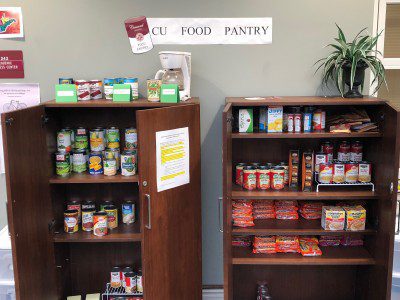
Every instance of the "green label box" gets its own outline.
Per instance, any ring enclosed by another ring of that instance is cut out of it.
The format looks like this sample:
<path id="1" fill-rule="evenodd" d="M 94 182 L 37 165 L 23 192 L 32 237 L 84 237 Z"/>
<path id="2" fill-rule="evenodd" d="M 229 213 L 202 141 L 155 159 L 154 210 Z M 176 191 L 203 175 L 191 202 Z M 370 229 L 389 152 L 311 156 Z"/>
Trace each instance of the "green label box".
<path id="1" fill-rule="evenodd" d="M 178 85 L 176 84 L 162 84 L 161 87 L 161 93 L 160 100 L 161 102 L 170 103 L 176 103 L 180 102 L 179 92 Z"/>
<path id="2" fill-rule="evenodd" d="M 114 84 L 113 91 L 113 101 L 116 102 L 130 102 L 131 98 L 131 86 L 128 84 Z"/>
<path id="3" fill-rule="evenodd" d="M 55 98 L 56 102 L 62 103 L 71 102 L 77 102 L 77 95 L 76 86 L 73 84 L 59 84 L 55 86 Z"/>

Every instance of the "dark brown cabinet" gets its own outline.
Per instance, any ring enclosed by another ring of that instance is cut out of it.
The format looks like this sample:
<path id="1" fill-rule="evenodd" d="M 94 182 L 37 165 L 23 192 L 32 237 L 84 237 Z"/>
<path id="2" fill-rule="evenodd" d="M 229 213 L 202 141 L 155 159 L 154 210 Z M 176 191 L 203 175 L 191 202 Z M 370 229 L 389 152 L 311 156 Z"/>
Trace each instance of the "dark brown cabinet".
<path id="1" fill-rule="evenodd" d="M 186 102 L 177 104 L 154 103 L 143 100 L 126 103 L 115 103 L 103 100 L 61 104 L 50 101 L 35 107 L 2 114 L 3 136 L 5 153 L 9 227 L 12 241 L 17 299 L 64 299 L 68 296 L 104 292 L 112 266 L 132 266 L 143 269 L 144 299 L 201 299 L 201 209 L 200 176 L 200 109 L 198 99 L 193 98 Z M 138 176 L 73 175 L 64 179 L 55 176 L 53 159 L 56 148 L 56 132 L 65 126 L 93 128 L 99 126 L 136 127 L 138 131 Z M 112 200 L 120 207 L 123 201 L 130 200 L 136 204 L 136 222 L 132 225 L 120 225 L 105 237 L 96 237 L 90 233 L 80 231 L 74 234 L 63 233 L 63 213 L 69 199 L 94 200 L 98 206 L 102 200 Z M 184 127 L 188 127 L 190 156 L 190 183 L 161 192 L 157 192 L 156 163 L 156 132 Z"/>
<path id="2" fill-rule="evenodd" d="M 225 299 L 256 299 L 257 281 L 267 281 L 273 298 L 277 300 L 306 299 L 390 299 L 396 206 L 400 132 L 399 113 L 386 102 L 375 98 L 353 99 L 309 97 L 268 97 L 262 101 L 249 101 L 242 98 L 227 98 L 223 116 L 223 182 L 224 240 L 224 285 Z M 299 201 L 322 201 L 327 204 L 355 200 L 363 200 L 367 211 L 367 228 L 360 232 L 343 231 L 338 234 L 364 236 L 364 245 L 360 247 L 321 247 L 323 254 L 317 257 L 304 257 L 297 253 L 253 254 L 251 248 L 232 247 L 232 237 L 239 235 L 299 235 L 334 235 L 339 233 L 321 229 L 320 221 L 310 221 L 302 219 L 286 222 L 282 220 L 255 220 L 255 227 L 241 228 L 232 226 L 232 201 L 238 199 L 262 199 L 269 200 L 292 199 Z M 361 187 L 326 187 L 318 191 L 307 192 L 285 189 L 280 191 L 268 190 L 262 191 L 258 190 L 248 191 L 236 185 L 233 180 L 236 163 L 268 162 L 277 163 L 288 160 L 290 149 L 300 149 L 301 152 L 310 149 L 317 149 L 321 142 L 327 140 L 337 142 L 343 139 L 350 140 L 360 140 L 364 145 L 364 157 L 372 163 L 375 191 Z M 269 106 L 317 106 L 327 110 L 338 110 L 353 107 L 365 109 L 373 120 L 379 124 L 379 132 L 343 133 L 316 132 L 308 133 L 238 133 L 236 127 L 236 116 L 239 108 Z"/>

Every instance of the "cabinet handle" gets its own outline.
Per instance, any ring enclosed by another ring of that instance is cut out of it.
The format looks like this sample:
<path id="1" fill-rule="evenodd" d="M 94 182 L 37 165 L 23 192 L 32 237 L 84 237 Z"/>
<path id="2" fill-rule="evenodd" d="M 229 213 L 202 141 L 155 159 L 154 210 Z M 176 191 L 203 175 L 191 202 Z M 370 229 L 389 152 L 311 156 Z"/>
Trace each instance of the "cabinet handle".
<path id="1" fill-rule="evenodd" d="M 399 235 L 400 233 L 400 200 L 397 200 L 397 205 L 396 209 L 397 215 L 396 213 L 397 223 L 397 229 L 395 233 L 395 235 Z"/>
<path id="2" fill-rule="evenodd" d="M 223 232 L 223 231 L 221 219 L 221 207 L 222 199 L 224 198 L 220 197 L 218 199 L 218 212 L 219 226 L 219 230 L 222 234 Z"/>
<path id="3" fill-rule="evenodd" d="M 151 229 L 151 198 L 149 194 L 145 194 L 146 200 L 147 198 L 148 210 L 148 224 L 144 226 L 148 229 Z"/>

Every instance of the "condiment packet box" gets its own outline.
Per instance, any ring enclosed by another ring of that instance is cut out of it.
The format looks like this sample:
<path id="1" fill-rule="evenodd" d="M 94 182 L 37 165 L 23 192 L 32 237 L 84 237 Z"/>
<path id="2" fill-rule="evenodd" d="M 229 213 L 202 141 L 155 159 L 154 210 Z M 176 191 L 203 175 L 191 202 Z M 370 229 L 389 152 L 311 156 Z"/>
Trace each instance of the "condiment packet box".
<path id="1" fill-rule="evenodd" d="M 268 122 L 267 124 L 268 115 L 267 108 L 265 107 L 260 107 L 259 112 L 259 132 L 266 132 L 267 130 Z"/>
<path id="2" fill-rule="evenodd" d="M 253 117 L 253 109 L 251 108 L 248 108 L 244 109 L 239 109 L 238 120 L 238 125 L 240 134 L 241 133 L 252 133 L 253 131 L 254 118 Z"/>
<path id="3" fill-rule="evenodd" d="M 271 133 L 282 132 L 283 124 L 283 106 L 269 106 L 268 109 L 268 133 Z"/>
<path id="4" fill-rule="evenodd" d="M 321 226 L 326 230 L 330 230 L 335 231 L 340 230 L 344 230 L 345 226 L 345 220 L 346 214 L 345 210 L 341 207 L 329 206 L 324 206 L 322 207 L 322 211 Z"/>
<path id="5" fill-rule="evenodd" d="M 349 231 L 358 231 L 365 230 L 366 216 L 366 211 L 363 207 L 359 205 L 360 206 L 344 207 L 346 214 L 345 228 Z"/>

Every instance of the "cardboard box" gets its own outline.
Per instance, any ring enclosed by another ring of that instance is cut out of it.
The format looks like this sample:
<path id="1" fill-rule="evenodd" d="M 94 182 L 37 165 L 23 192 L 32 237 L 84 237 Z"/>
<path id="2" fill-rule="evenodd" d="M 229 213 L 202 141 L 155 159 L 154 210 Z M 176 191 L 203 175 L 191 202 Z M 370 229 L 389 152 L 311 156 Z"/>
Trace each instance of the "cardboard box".
<path id="1" fill-rule="evenodd" d="M 331 230 L 333 231 L 344 230 L 345 226 L 345 218 L 346 214 L 345 210 L 341 207 L 331 206 L 324 206 L 322 207 L 322 211 L 321 226 L 326 230 Z"/>
<path id="2" fill-rule="evenodd" d="M 360 231 L 365 230 L 366 216 L 366 211 L 362 206 L 358 205 L 359 206 L 345 207 L 344 208 L 346 214 L 345 229 L 349 231 Z"/>
<path id="3" fill-rule="evenodd" d="M 251 108 L 248 108 L 244 109 L 239 109 L 238 120 L 239 133 L 252 133 L 254 129 L 253 128 L 254 121 L 253 114 L 253 109 Z"/>
<path id="4" fill-rule="evenodd" d="M 283 126 L 283 106 L 269 106 L 268 109 L 268 133 L 273 133 L 282 132 Z"/>

